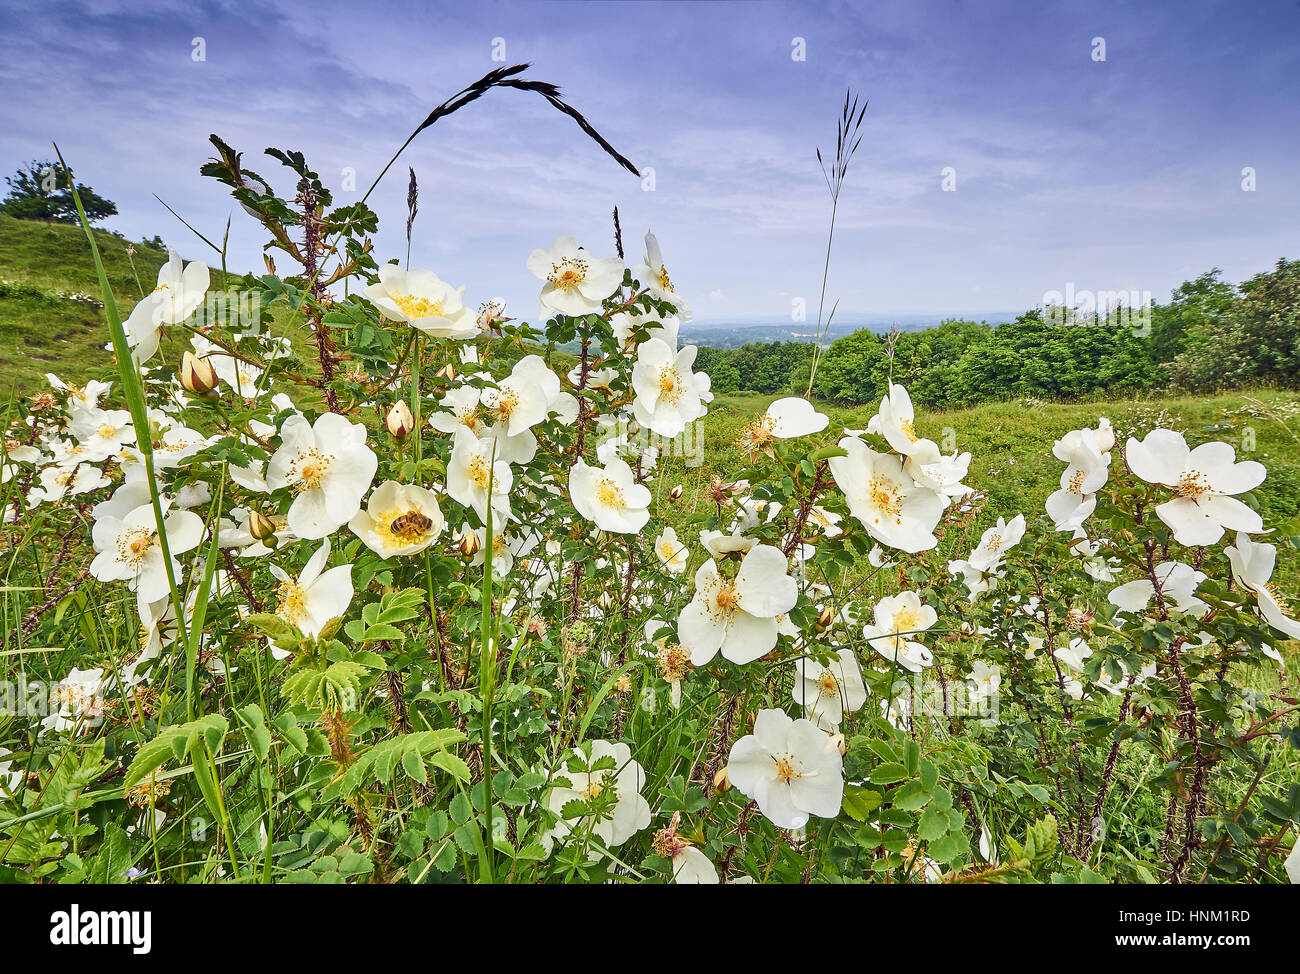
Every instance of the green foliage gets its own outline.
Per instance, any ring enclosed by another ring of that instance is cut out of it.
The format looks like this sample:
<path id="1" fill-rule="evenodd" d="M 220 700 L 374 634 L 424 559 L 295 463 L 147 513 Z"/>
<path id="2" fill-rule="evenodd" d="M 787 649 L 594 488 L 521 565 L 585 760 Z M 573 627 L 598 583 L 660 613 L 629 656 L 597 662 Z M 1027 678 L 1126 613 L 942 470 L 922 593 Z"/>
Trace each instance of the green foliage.
<path id="1" fill-rule="evenodd" d="M 0 212 L 17 219 L 49 221 L 74 224 L 78 222 L 77 211 L 71 190 L 72 174 L 55 161 L 31 161 L 26 167 L 20 166 L 14 176 L 4 178 L 10 189 L 4 200 L 0 202 Z M 95 193 L 89 186 L 77 183 L 76 188 L 88 221 L 94 224 L 117 214 L 118 210 L 113 202 Z"/>
<path id="2" fill-rule="evenodd" d="M 1233 286 L 1221 280 L 1218 268 L 1174 289 L 1169 303 L 1152 305 L 1149 335 L 1136 314 L 1129 318 L 1068 315 L 1063 323 L 1053 322 L 1038 308 L 996 327 L 971 321 L 947 320 L 930 329 L 900 333 L 892 339 L 864 329 L 833 341 L 818 363 L 814 393 L 841 404 L 875 404 L 886 393 L 891 379 L 907 387 L 914 403 L 934 408 L 955 408 L 1018 397 L 1073 400 L 1120 395 L 1174 386 L 1195 392 L 1268 385 L 1297 389 L 1300 379 L 1300 261 L 1279 260 L 1275 269 Z M 716 392 L 752 391 L 775 395 L 801 394 L 806 387 L 811 344 L 774 342 L 729 349 L 702 348 L 696 360 L 711 375 Z"/>
<path id="3" fill-rule="evenodd" d="M 184 724 L 163 729 L 155 738 L 140 747 L 124 779 L 124 788 L 128 790 L 138 784 L 169 760 L 182 761 L 193 753 L 200 744 L 204 745 L 209 753 L 217 753 L 228 730 L 227 720 L 217 714 L 209 714 Z"/>
<path id="4" fill-rule="evenodd" d="M 356 759 L 336 785 L 325 794 L 327 798 L 335 794 L 349 794 L 373 780 L 384 786 L 392 783 L 399 767 L 407 778 L 419 784 L 429 782 L 429 765 L 444 771 L 458 781 L 465 782 L 470 779 L 470 770 L 463 760 L 448 749 L 464 740 L 466 735 L 451 729 L 418 732 L 390 737 L 372 746 Z"/>

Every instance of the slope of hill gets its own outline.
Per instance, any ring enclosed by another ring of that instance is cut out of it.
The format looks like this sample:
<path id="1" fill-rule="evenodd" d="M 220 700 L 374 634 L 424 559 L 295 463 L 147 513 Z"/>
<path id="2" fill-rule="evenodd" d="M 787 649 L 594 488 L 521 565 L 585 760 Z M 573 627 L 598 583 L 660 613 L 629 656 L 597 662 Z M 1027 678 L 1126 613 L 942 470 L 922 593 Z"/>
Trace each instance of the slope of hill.
<path id="1" fill-rule="evenodd" d="M 44 385 L 45 372 L 53 372 L 74 382 L 100 373 L 112 363 L 102 348 L 108 339 L 95 271 L 83 231 L 78 226 L 19 220 L 0 214 L 0 394 L 7 398 L 29 394 Z M 158 269 L 168 259 L 165 251 L 149 244 L 133 243 L 104 230 L 95 231 L 113 293 L 125 314 L 156 281 Z M 135 253 L 126 253 L 129 244 Z"/>

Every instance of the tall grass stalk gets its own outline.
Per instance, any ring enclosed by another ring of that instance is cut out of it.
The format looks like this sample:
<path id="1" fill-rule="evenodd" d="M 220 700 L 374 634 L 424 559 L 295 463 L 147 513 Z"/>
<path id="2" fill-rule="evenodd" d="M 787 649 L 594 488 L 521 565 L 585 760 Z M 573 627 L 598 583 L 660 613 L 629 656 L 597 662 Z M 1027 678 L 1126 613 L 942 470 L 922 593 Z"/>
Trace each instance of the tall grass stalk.
<path id="1" fill-rule="evenodd" d="M 852 97 L 851 90 L 846 92 L 846 98 L 837 126 L 836 154 L 831 168 L 828 172 L 819 147 L 815 153 L 831 196 L 832 206 L 819 303 L 813 355 L 806 395 L 811 395 L 818 365 L 821 357 L 823 338 L 823 314 L 839 198 L 849 163 L 862 139 L 861 128 L 868 102 L 863 101 L 859 110 L 857 97 Z M 830 317 L 825 321 L 825 334 L 829 334 L 830 320 L 836 311 L 833 306 Z"/>
<path id="2" fill-rule="evenodd" d="M 176 581 L 155 472 L 151 429 L 140 376 L 136 368 L 100 253 L 74 181 L 69 179 L 70 188 L 81 224 L 90 246 L 123 392 L 144 463 L 153 512 L 179 638 L 183 641 L 187 640 L 183 601 Z M 70 171 L 55 143 L 54 151 L 65 171 Z"/>

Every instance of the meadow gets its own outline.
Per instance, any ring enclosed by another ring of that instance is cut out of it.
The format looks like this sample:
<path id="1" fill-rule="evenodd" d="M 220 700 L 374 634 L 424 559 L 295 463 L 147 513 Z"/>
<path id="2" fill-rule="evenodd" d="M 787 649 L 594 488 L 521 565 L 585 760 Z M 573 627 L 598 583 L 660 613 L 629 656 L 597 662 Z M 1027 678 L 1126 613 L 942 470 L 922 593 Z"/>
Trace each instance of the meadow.
<path id="1" fill-rule="evenodd" d="M 1013 396 L 960 409 L 914 408 L 904 382 L 886 381 L 880 401 L 849 407 L 798 393 L 715 392 L 677 336 L 678 302 L 658 240 L 649 232 L 625 253 L 559 236 L 526 259 L 550 316 L 530 325 L 487 303 L 474 312 L 432 271 L 379 262 L 362 243 L 378 220 L 363 201 L 336 207 L 301 154 L 267 150 L 298 187 L 288 200 L 215 136 L 216 158 L 206 167 L 299 265 L 292 274 L 239 277 L 95 230 L 0 219 L 0 361 L 6 384 L 0 596 L 0 880 L 8 882 L 253 882 L 1038 883 L 1283 882 L 1300 875 L 1296 585 L 1300 473 L 1300 395 L 1270 386 L 1198 396 L 1132 394 L 1061 401 Z M 693 428 L 699 464 L 603 437 L 636 426 L 668 441 Z M 208 304 L 209 292 L 231 286 L 257 296 L 253 321 Z M 356 279 L 343 295 L 324 282 Z"/>

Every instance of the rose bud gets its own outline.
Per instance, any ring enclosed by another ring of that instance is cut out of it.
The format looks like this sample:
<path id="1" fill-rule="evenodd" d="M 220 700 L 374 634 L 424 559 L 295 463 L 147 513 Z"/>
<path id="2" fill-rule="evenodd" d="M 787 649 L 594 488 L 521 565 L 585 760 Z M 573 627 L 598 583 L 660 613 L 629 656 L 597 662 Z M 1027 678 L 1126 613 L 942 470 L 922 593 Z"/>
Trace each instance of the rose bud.
<path id="1" fill-rule="evenodd" d="M 1111 451 L 1115 445 L 1115 437 L 1113 427 L 1107 422 L 1100 423 L 1096 432 L 1096 440 L 1098 449 L 1103 453 Z"/>
<path id="2" fill-rule="evenodd" d="M 848 748 L 846 736 L 842 733 L 831 734 L 830 740 L 836 747 L 842 756 L 846 755 Z"/>
<path id="3" fill-rule="evenodd" d="M 203 395 L 213 390 L 216 386 L 218 380 L 214 369 L 208 359 L 195 356 L 193 352 L 187 350 L 183 355 L 178 377 L 181 385 L 186 391 L 199 395 Z"/>
<path id="4" fill-rule="evenodd" d="M 823 606 L 819 613 L 815 623 L 815 627 L 818 632 L 822 632 L 830 628 L 835 620 L 835 612 L 830 606 Z"/>
<path id="5" fill-rule="evenodd" d="M 397 439 L 401 440 L 410 434 L 414 427 L 414 418 L 410 409 L 403 400 L 399 400 L 390 410 L 386 418 L 386 425 L 389 432 Z"/>
<path id="6" fill-rule="evenodd" d="M 462 535 L 458 542 L 458 546 L 461 553 L 465 558 L 471 558 L 478 553 L 481 547 L 481 542 L 478 535 L 474 530 L 467 528 Z"/>
<path id="7" fill-rule="evenodd" d="M 250 533 L 255 540 L 263 541 L 274 536 L 275 532 L 275 524 L 271 519 L 257 511 L 253 511 L 249 514 L 247 525 Z"/>
<path id="8" fill-rule="evenodd" d="M 717 793 L 726 793 L 731 787 L 728 768 L 725 764 L 714 774 L 713 783 L 714 788 Z"/>
<path id="9" fill-rule="evenodd" d="M 683 485 L 679 484 L 671 489 L 668 496 L 671 501 L 677 501 L 681 499 L 684 493 Z"/>

